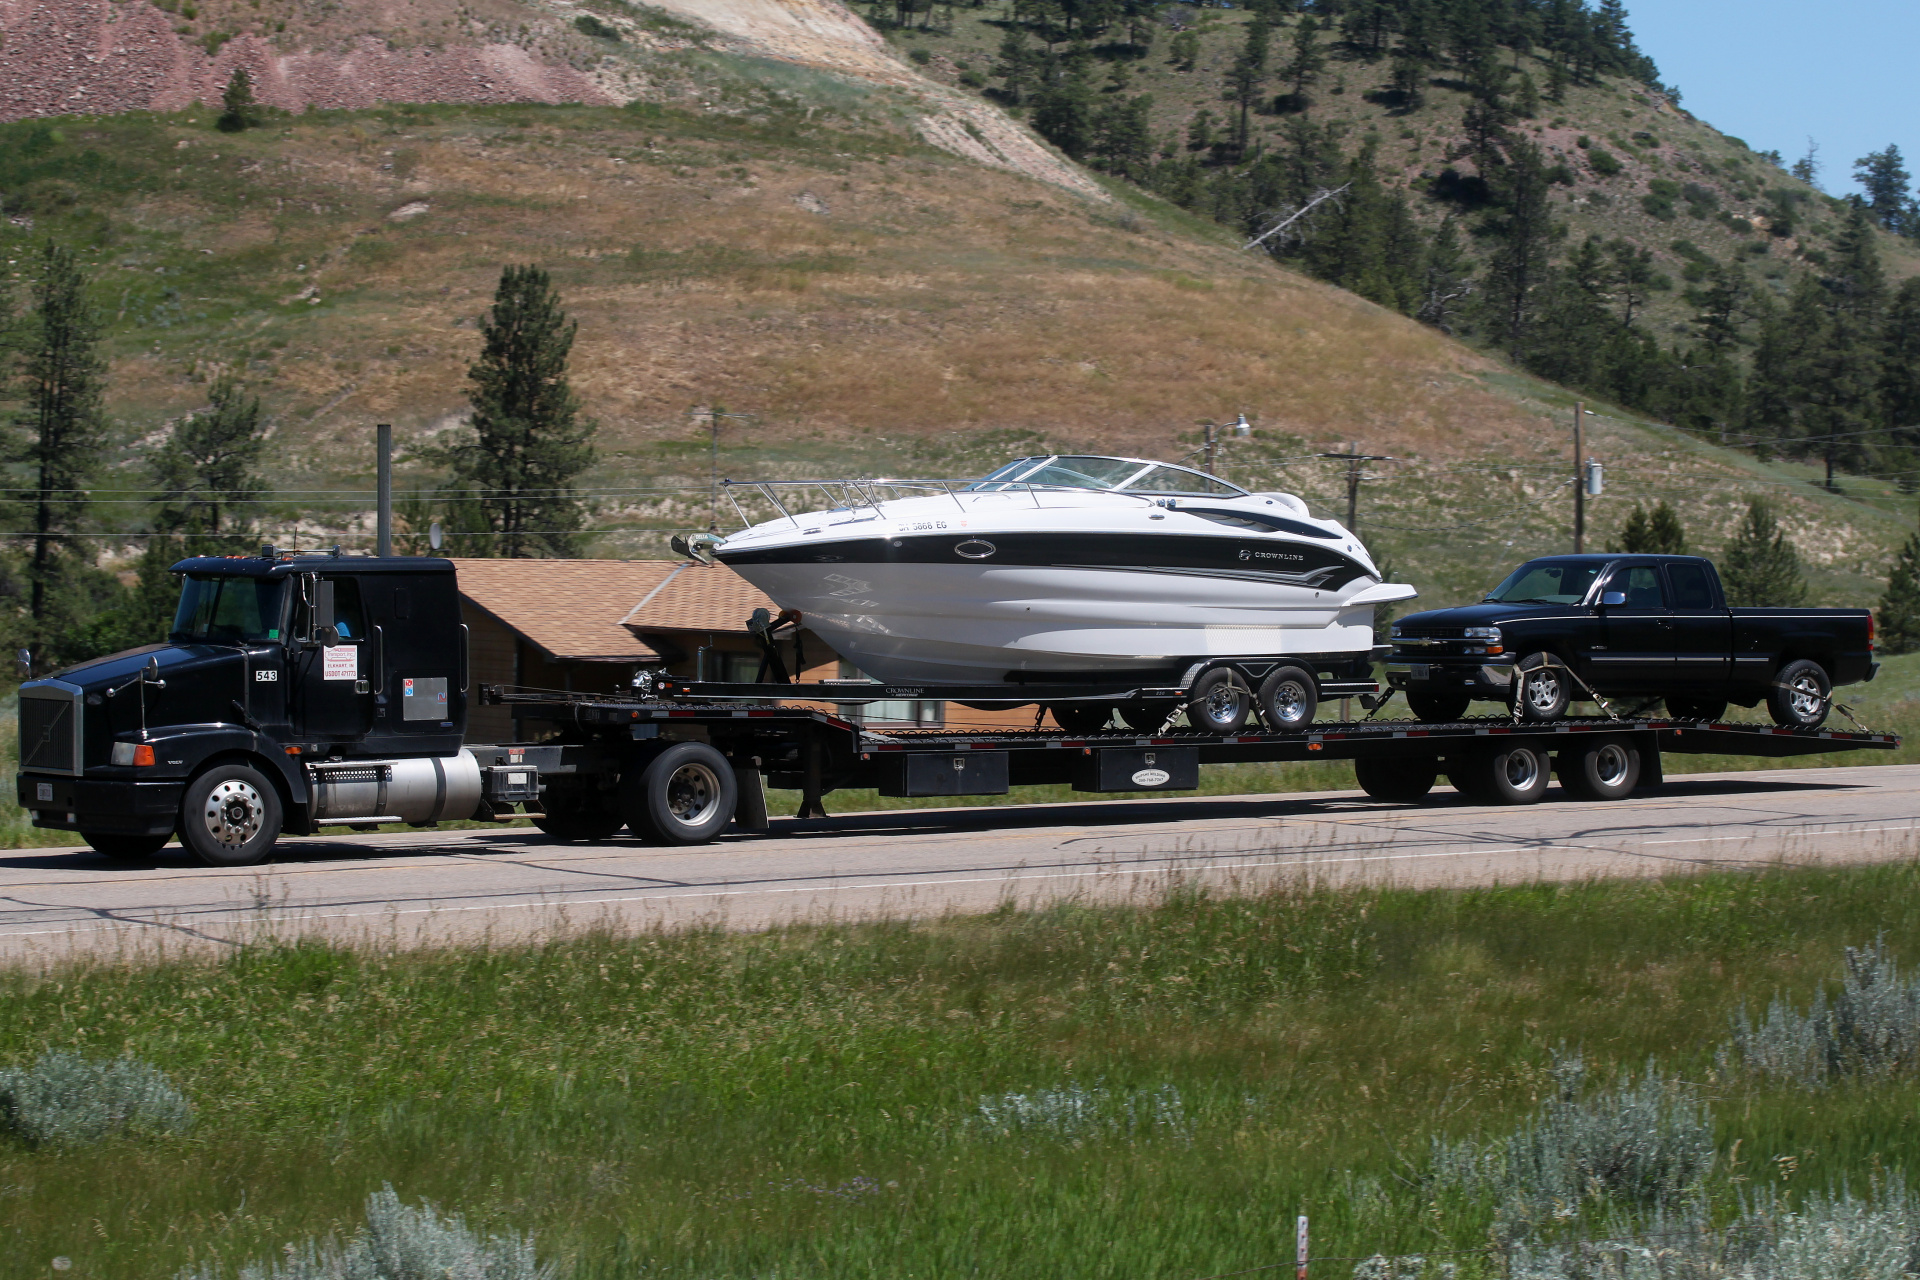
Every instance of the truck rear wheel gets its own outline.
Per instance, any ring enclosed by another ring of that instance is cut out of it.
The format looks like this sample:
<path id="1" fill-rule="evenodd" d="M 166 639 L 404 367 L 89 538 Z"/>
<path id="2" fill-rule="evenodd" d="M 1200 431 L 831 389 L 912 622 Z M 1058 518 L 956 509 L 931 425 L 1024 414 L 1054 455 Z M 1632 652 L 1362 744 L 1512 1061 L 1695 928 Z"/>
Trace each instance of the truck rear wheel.
<path id="1" fill-rule="evenodd" d="M 715 839 L 733 818 L 737 797 L 737 784 L 731 762 L 719 750 L 703 742 L 681 742 L 657 754 L 622 794 L 628 824 L 643 838 L 655 843 L 683 846 L 708 843 Z"/>
<path id="2" fill-rule="evenodd" d="M 1473 799 L 1486 803 L 1515 805 L 1539 802 L 1546 792 L 1550 772 L 1547 754 L 1535 747 L 1521 743 L 1468 753 L 1449 770 L 1450 779 L 1458 790 Z"/>
<path id="3" fill-rule="evenodd" d="M 1560 752 L 1558 773 L 1563 788 L 1577 798 L 1591 800 L 1622 800 L 1634 790 L 1640 775 L 1640 753 L 1628 743 L 1617 739 L 1604 738 L 1564 749 Z"/>
<path id="4" fill-rule="evenodd" d="M 1428 795 L 1437 779 L 1439 771 L 1438 760 L 1432 757 L 1389 759 L 1361 758 L 1354 761 L 1356 779 L 1364 792 L 1372 799 L 1402 803 L 1416 803 Z"/>
<path id="5" fill-rule="evenodd" d="M 123 860 L 139 860 L 149 858 L 158 853 L 172 838 L 170 834 L 156 835 L 138 835 L 92 832 L 81 832 L 82 836 L 95 851 L 110 859 Z"/>
<path id="6" fill-rule="evenodd" d="M 1288 732 L 1305 728 L 1314 721 L 1318 704 L 1318 686 L 1312 674 L 1296 666 L 1288 665 L 1275 670 L 1261 684 L 1258 695 L 1260 713 L 1269 732 Z"/>
<path id="7" fill-rule="evenodd" d="M 218 867 L 249 866 L 265 860 L 272 850 L 282 829 L 283 811 L 278 791 L 262 773 L 247 765 L 235 762 L 212 766 L 189 783 L 183 799 L 179 829 L 182 841 L 204 864 Z"/>
<path id="8" fill-rule="evenodd" d="M 1776 677 L 1769 690 L 1767 699 L 1770 716 L 1777 725 L 1793 728 L 1811 729 L 1819 727 L 1827 717 L 1831 704 L 1831 682 L 1825 670 L 1816 662 L 1802 659 L 1787 664 Z"/>

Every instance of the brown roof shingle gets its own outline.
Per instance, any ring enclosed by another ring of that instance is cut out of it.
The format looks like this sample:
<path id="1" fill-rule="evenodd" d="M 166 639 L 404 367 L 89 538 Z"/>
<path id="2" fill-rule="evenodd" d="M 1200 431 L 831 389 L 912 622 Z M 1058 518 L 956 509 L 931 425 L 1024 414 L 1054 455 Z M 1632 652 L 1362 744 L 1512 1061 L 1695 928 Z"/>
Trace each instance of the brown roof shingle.
<path id="1" fill-rule="evenodd" d="M 641 634 L 674 631 L 744 633 L 747 619 L 756 608 L 775 609 L 771 601 L 726 567 L 665 560 L 456 559 L 460 594 L 555 659 L 657 661 L 657 654 L 639 638 Z"/>

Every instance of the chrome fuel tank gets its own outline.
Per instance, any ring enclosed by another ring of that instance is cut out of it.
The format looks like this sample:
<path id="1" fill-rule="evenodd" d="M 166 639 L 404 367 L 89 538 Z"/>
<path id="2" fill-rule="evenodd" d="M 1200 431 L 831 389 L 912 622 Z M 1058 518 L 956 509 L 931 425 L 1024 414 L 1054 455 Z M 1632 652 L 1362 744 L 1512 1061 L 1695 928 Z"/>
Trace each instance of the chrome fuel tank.
<path id="1" fill-rule="evenodd" d="M 451 756 L 380 760 L 359 760 L 317 763 L 308 766 L 312 820 L 317 823 L 400 821 L 416 824 L 471 818 L 480 805 L 482 781 L 478 762 L 464 750 Z"/>

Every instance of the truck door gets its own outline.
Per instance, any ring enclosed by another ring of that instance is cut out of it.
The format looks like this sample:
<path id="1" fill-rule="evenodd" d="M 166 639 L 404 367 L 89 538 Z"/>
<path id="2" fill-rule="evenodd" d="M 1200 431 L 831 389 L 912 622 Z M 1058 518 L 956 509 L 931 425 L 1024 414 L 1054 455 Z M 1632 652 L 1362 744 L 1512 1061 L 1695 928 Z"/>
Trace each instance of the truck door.
<path id="1" fill-rule="evenodd" d="M 290 721 L 297 736 L 315 741 L 358 742 L 371 728 L 374 709 L 365 611 L 358 577 L 324 574 L 301 576 L 295 606 L 294 632 L 298 648 L 291 660 Z M 330 602 L 331 625 L 337 636 L 327 634 Z"/>
<path id="2" fill-rule="evenodd" d="M 1658 564 L 1629 564 L 1615 567 L 1602 592 L 1625 594 L 1624 604 L 1602 605 L 1598 610 L 1604 648 L 1594 654 L 1594 674 L 1602 691 L 1666 690 L 1674 676 L 1673 627 Z"/>
<path id="3" fill-rule="evenodd" d="M 1730 663 L 1732 636 L 1730 615 L 1720 602 L 1705 565 L 1688 563 L 1670 563 L 1665 566 L 1673 632 L 1676 689 L 1687 689 L 1695 683 L 1718 683 L 1726 680 Z"/>

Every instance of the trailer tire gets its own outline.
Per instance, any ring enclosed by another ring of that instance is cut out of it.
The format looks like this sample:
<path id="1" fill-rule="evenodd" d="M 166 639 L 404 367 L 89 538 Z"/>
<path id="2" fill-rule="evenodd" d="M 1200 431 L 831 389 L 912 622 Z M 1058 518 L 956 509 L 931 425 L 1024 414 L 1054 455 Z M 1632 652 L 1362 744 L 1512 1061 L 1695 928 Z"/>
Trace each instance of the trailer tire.
<path id="1" fill-rule="evenodd" d="M 1312 674 L 1296 666 L 1286 665 L 1268 675 L 1261 685 L 1258 694 L 1258 704 L 1261 716 L 1269 732 L 1289 732 L 1303 729 L 1314 721 L 1318 706 L 1318 685 Z"/>
<path id="2" fill-rule="evenodd" d="M 1112 718 L 1114 707 L 1109 703 L 1064 703 L 1050 705 L 1048 709 L 1056 725 L 1065 732 L 1079 734 L 1099 733 L 1106 730 Z"/>
<path id="3" fill-rule="evenodd" d="M 184 792 L 179 828 L 182 843 L 207 865 L 218 867 L 248 866 L 262 862 L 269 856 L 283 827 L 283 807 L 279 792 L 265 775 L 245 763 L 230 761 L 214 764 L 191 781 Z"/>
<path id="4" fill-rule="evenodd" d="M 1252 691 L 1229 667 L 1217 667 L 1202 674 L 1188 689 L 1186 710 L 1190 727 L 1206 732 L 1232 733 L 1243 727 L 1252 709 L 1253 701 Z"/>
<path id="5" fill-rule="evenodd" d="M 734 816 L 737 799 L 737 784 L 731 763 L 720 751 L 703 742 L 679 742 L 656 755 L 622 793 L 628 823 L 636 833 L 653 843 L 682 846 L 709 843 L 721 833 Z"/>
<path id="6" fill-rule="evenodd" d="M 1724 717 L 1728 706 L 1727 698 L 1697 697 L 1670 695 L 1663 700 L 1671 718 L 1684 720 L 1719 721 Z"/>
<path id="7" fill-rule="evenodd" d="M 1784 727 L 1806 729 L 1818 728 L 1826 719 L 1831 707 L 1831 681 L 1825 669 L 1817 662 L 1801 659 L 1787 664 L 1777 675 L 1769 688 L 1767 699 L 1769 714 L 1776 724 Z"/>
<path id="8" fill-rule="evenodd" d="M 1172 702 L 1141 702 L 1120 705 L 1119 717 L 1127 727 L 1137 732 L 1150 734 L 1159 732 L 1179 712 L 1180 704 Z"/>
<path id="9" fill-rule="evenodd" d="M 1457 721 L 1464 717 L 1472 699 L 1466 694 L 1419 692 L 1409 691 L 1406 695 L 1409 708 L 1418 720 L 1429 723 L 1443 723 Z"/>
<path id="10" fill-rule="evenodd" d="M 1505 744 L 1471 753 L 1464 762 L 1464 771 L 1471 776 L 1469 794 L 1483 802 L 1510 805 L 1530 804 L 1540 801 L 1545 795 L 1551 775 L 1551 762 L 1546 752 L 1528 744 Z"/>
<path id="11" fill-rule="evenodd" d="M 582 841 L 599 842 L 612 838 L 626 823 L 626 818 L 612 803 L 606 794 L 591 786 L 579 785 L 579 780 L 564 781 L 558 776 L 547 780 L 542 800 L 543 812 L 528 814 L 534 826 L 553 839 L 568 842 Z"/>
<path id="12" fill-rule="evenodd" d="M 1560 753 L 1557 771 L 1563 789 L 1579 799 L 1602 801 L 1623 799 L 1637 787 L 1641 770 L 1640 753 L 1632 744 L 1619 738 L 1606 737 L 1565 748 Z"/>
<path id="13" fill-rule="evenodd" d="M 1356 780 L 1363 791 L 1372 799 L 1400 803 L 1418 803 L 1431 792 L 1439 773 L 1438 759 L 1432 757 L 1391 759 L 1361 758 L 1354 761 Z"/>
<path id="14" fill-rule="evenodd" d="M 114 833 L 84 832 L 80 833 L 90 847 L 107 858 L 118 860 L 145 860 L 157 854 L 172 838 L 172 834 L 154 835 L 137 835 Z"/>

